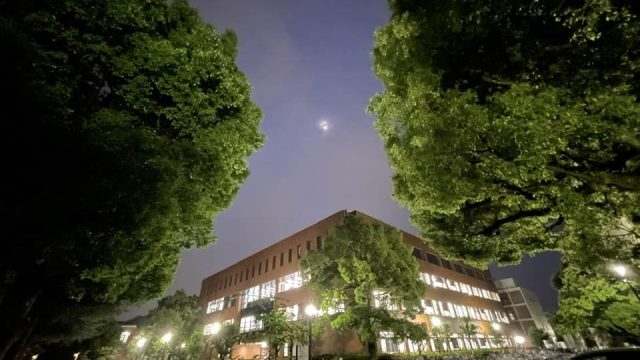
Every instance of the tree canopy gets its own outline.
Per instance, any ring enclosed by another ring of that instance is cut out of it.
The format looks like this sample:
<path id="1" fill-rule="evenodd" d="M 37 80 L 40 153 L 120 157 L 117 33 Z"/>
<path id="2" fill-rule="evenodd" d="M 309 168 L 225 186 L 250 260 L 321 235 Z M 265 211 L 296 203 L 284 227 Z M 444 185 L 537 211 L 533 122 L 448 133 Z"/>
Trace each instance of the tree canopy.
<path id="1" fill-rule="evenodd" d="M 269 359 L 278 359 L 281 348 L 286 344 L 292 344 L 295 342 L 305 343 L 307 339 L 307 332 L 303 326 L 293 321 L 286 309 L 281 308 L 262 313 L 257 316 L 257 320 L 262 323 L 262 328 L 250 337 L 266 341 L 269 347 Z"/>
<path id="2" fill-rule="evenodd" d="M 258 128 L 262 113 L 250 99 L 250 84 L 236 66 L 236 36 L 231 32 L 219 33 L 213 26 L 206 24 L 184 0 L 30 1 L 1 1 L 0 6 L 0 49 L 3 54 L 0 65 L 2 104 L 5 111 L 2 122 L 4 165 L 1 210 L 6 240 L 0 253 L 1 282 L 0 291 L 0 360 L 21 350 L 44 329 L 59 320 L 54 316 L 79 306 L 85 308 L 149 299 L 161 294 L 170 282 L 177 266 L 181 249 L 213 243 L 212 224 L 215 216 L 231 204 L 243 180 L 248 176 L 247 157 L 262 145 L 263 137 Z"/>
<path id="3" fill-rule="evenodd" d="M 336 331 L 355 330 L 367 348 L 371 356 L 375 356 L 377 338 L 381 331 L 391 331 L 398 337 L 410 336 L 410 323 L 420 306 L 420 299 L 424 296 L 425 286 L 419 279 L 419 267 L 410 247 L 403 242 L 402 235 L 398 230 L 379 223 L 369 223 L 355 213 L 348 213 L 342 223 L 330 230 L 321 249 L 308 253 L 302 260 L 301 264 L 310 289 L 320 303 L 321 312 L 330 318 L 330 324 Z"/>
<path id="4" fill-rule="evenodd" d="M 378 117 L 376 127 L 383 140 L 394 175 L 394 197 L 410 210 L 413 223 L 442 253 L 482 265 L 495 260 L 505 263 L 518 262 L 523 254 L 543 250 L 561 250 L 567 254 L 588 244 L 617 243 L 620 259 L 629 259 L 639 237 L 636 228 L 640 189 L 640 27 L 638 2 L 629 0 L 568 1 L 482 0 L 427 1 L 391 0 L 392 20 L 376 32 L 373 69 L 386 88 L 371 100 L 370 111 Z"/>

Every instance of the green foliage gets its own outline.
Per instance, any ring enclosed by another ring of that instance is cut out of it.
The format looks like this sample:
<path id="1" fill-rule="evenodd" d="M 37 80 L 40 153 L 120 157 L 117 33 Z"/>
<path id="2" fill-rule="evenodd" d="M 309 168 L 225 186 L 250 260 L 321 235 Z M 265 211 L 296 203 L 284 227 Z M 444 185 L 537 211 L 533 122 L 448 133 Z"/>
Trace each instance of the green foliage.
<path id="1" fill-rule="evenodd" d="M 394 197 L 410 210 L 412 222 L 438 251 L 446 255 L 485 267 L 489 262 L 518 263 L 523 254 L 547 250 L 561 250 L 568 265 L 600 269 L 612 261 L 625 262 L 637 270 L 640 251 L 640 236 L 637 230 L 640 199 L 640 58 L 640 8 L 634 0 L 573 1 L 477 0 L 429 1 L 389 0 L 393 14 L 390 23 L 376 32 L 374 73 L 384 82 L 385 91 L 373 97 L 369 110 L 378 117 L 376 125 L 394 172 Z M 580 313 L 595 313 L 578 296 L 595 297 L 571 285 L 561 292 L 560 310 L 565 322 L 577 320 L 571 327 L 580 327 L 597 319 Z M 589 289 L 589 276 L 578 283 Z M 591 287 L 600 287 L 597 274 Z"/>
<path id="2" fill-rule="evenodd" d="M 217 334 L 211 335 L 207 341 L 207 345 L 213 348 L 213 349 L 217 354 L 219 360 L 223 360 L 227 358 L 231 353 L 233 346 L 241 341 L 241 337 L 239 333 L 239 329 L 237 325 L 231 324 L 227 324 L 222 326 Z"/>
<path id="3" fill-rule="evenodd" d="M 529 329 L 529 337 L 534 345 L 539 348 L 544 348 L 544 340 L 548 340 L 550 338 L 549 334 L 545 332 L 546 331 L 533 327 Z"/>
<path id="4" fill-rule="evenodd" d="M 462 323 L 459 327 L 460 330 L 462 335 L 468 338 L 470 338 L 475 335 L 479 333 L 480 329 L 478 325 L 472 322 L 470 318 L 469 317 L 465 317 L 463 318 L 462 319 Z"/>
<path id="5" fill-rule="evenodd" d="M 636 320 L 640 315 L 640 302 L 625 284 L 605 273 L 606 269 L 569 264 L 565 264 L 561 274 L 562 286 L 559 291 L 560 297 L 558 310 L 556 314 L 557 329 L 560 334 L 571 334 L 580 333 L 590 328 L 595 329 L 619 336 L 632 343 L 640 344 L 640 329 Z"/>
<path id="6" fill-rule="evenodd" d="M 128 343 L 127 352 L 133 356 L 143 351 L 148 356 L 162 356 L 170 353 L 174 359 L 193 360 L 200 359 L 204 346 L 204 340 L 202 336 L 202 325 L 200 319 L 201 310 L 198 295 L 188 295 L 182 290 L 178 290 L 173 295 L 167 296 L 158 301 L 158 305 L 140 320 L 140 326 L 135 336 Z M 144 350 L 137 347 L 137 341 L 142 338 L 146 340 Z M 171 333 L 171 340 L 166 342 L 161 338 L 167 333 Z"/>
<path id="7" fill-rule="evenodd" d="M 494 260 L 507 263 L 518 262 L 523 253 L 559 249 L 568 253 L 588 242 L 618 241 L 627 256 L 639 237 L 630 221 L 637 215 L 640 186 L 640 106 L 638 102 L 640 67 L 640 24 L 637 5 L 632 1 L 559 2 L 550 0 L 437 1 L 392 0 L 393 16 L 389 24 L 376 32 L 375 73 L 385 83 L 385 91 L 371 99 L 370 109 L 378 118 L 376 126 L 383 140 L 394 175 L 395 198 L 411 211 L 413 222 L 438 249 L 448 255 L 485 265 Z"/>
<path id="8" fill-rule="evenodd" d="M 250 98 L 250 85 L 235 64 L 236 38 L 232 33 L 219 33 L 182 0 L 110 0 L 97 2 L 88 0 L 44 1 L 29 0 L 0 2 L 0 49 L 3 54 L 0 65 L 2 104 L 7 111 L 2 123 L 3 134 L 2 153 L 13 155 L 6 162 L 2 195 L 6 234 L 12 234 L 0 256 L 3 278 L 0 302 L 4 325 L 0 325 L 0 359 L 10 347 L 14 353 L 33 344 L 31 339 L 70 334 L 75 329 L 39 334 L 42 329 L 56 327 L 57 315 L 73 309 L 144 300 L 159 296 L 170 283 L 182 249 L 213 243 L 212 218 L 231 204 L 248 172 L 246 157 L 261 146 L 263 138 L 258 129 L 261 113 Z M 61 328 L 73 323 L 64 321 Z"/>
<path id="9" fill-rule="evenodd" d="M 302 326 L 292 321 L 285 309 L 276 309 L 260 314 L 256 319 L 262 323 L 262 329 L 251 336 L 256 339 L 266 340 L 270 348 L 269 359 L 276 359 L 279 355 L 280 349 L 281 351 L 283 344 L 297 342 L 305 343 L 307 339 L 307 330 Z"/>
<path id="10" fill-rule="evenodd" d="M 324 314 L 328 314 L 344 305 L 344 310 L 331 315 L 331 327 L 340 332 L 349 329 L 355 330 L 363 343 L 367 344 L 370 356 L 375 356 L 376 339 L 381 331 L 392 331 L 396 337 L 406 338 L 413 318 L 420 306 L 420 302 L 425 290 L 424 284 L 419 280 L 419 267 L 408 246 L 404 243 L 400 231 L 378 223 L 372 225 L 355 213 L 350 213 L 345 216 L 343 223 L 330 230 L 326 238 L 322 249 L 310 253 L 302 259 L 303 272 L 308 280 L 308 286 L 317 299 L 321 299 L 320 306 Z M 397 309 L 391 311 L 382 306 L 374 306 L 373 292 L 378 290 L 385 299 L 388 306 Z"/>

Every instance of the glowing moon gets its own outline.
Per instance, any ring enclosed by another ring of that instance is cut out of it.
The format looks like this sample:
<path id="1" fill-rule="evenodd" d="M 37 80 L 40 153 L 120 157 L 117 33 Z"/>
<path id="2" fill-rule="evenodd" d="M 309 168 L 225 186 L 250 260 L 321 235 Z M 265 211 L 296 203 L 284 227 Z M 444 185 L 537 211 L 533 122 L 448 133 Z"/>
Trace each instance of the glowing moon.
<path id="1" fill-rule="evenodd" d="M 318 126 L 322 132 L 326 133 L 331 128 L 331 124 L 327 120 L 323 119 L 324 120 L 319 121 Z"/>

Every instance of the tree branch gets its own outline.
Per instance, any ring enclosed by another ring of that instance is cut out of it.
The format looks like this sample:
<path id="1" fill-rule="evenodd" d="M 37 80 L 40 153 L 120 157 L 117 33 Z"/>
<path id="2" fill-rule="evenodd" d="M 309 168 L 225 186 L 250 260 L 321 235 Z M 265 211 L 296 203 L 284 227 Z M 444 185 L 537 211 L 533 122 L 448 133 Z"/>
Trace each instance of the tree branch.
<path id="1" fill-rule="evenodd" d="M 542 216 L 550 213 L 551 209 L 547 208 L 543 208 L 541 209 L 524 210 L 513 214 L 501 219 L 497 220 L 492 224 L 481 231 L 476 233 L 475 235 L 481 235 L 490 236 L 495 235 L 497 230 L 499 230 L 502 225 L 519 220 L 524 218 Z"/>

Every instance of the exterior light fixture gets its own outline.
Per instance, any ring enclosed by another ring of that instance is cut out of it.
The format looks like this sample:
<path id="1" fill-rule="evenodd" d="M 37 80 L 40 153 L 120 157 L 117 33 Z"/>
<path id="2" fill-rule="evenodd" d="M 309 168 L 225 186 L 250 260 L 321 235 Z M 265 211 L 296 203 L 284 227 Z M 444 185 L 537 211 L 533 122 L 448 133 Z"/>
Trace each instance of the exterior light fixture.
<path id="1" fill-rule="evenodd" d="M 183 349 L 186 347 L 186 343 L 184 341 L 182 344 L 181 342 L 180 348 Z"/>
<path id="2" fill-rule="evenodd" d="M 167 333 L 161 337 L 161 341 L 167 343 L 171 341 L 172 337 L 173 336 L 171 332 L 169 332 Z"/>
<path id="3" fill-rule="evenodd" d="M 501 325 L 497 323 L 492 323 L 491 326 L 494 329 L 492 330 L 499 331 L 501 329 Z"/>
<path id="4" fill-rule="evenodd" d="M 525 338 L 522 336 L 518 335 L 514 337 L 514 342 L 515 340 L 516 344 L 521 345 L 525 342 Z"/>
<path id="5" fill-rule="evenodd" d="M 312 317 L 317 315 L 317 311 L 318 312 L 316 308 L 313 304 L 310 304 L 305 307 L 305 314 Z"/>
<path id="6" fill-rule="evenodd" d="M 616 265 L 618 266 L 614 266 L 613 269 L 616 273 L 626 281 L 625 275 L 626 275 L 627 270 L 626 266 L 622 265 Z"/>
<path id="7" fill-rule="evenodd" d="M 218 321 L 211 326 L 211 330 L 210 330 L 212 335 L 214 335 L 218 333 L 221 329 L 221 325 Z"/>
<path id="8" fill-rule="evenodd" d="M 145 343 L 146 343 L 146 339 L 145 338 L 142 338 L 138 339 L 136 343 L 136 347 L 140 348 L 144 347 Z"/>
<path id="9" fill-rule="evenodd" d="M 433 327 L 437 327 L 441 326 L 442 322 L 439 317 L 432 317 L 431 322 Z"/>

